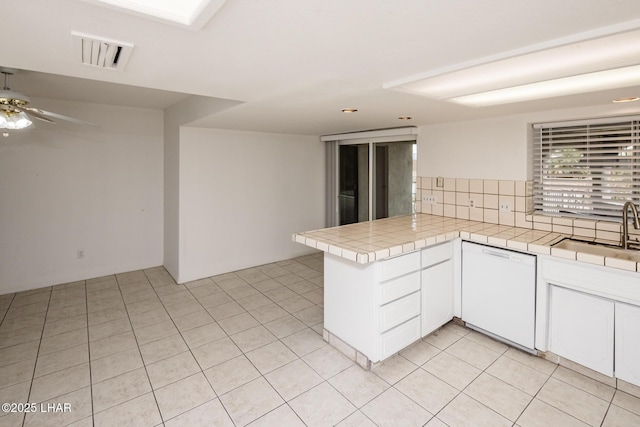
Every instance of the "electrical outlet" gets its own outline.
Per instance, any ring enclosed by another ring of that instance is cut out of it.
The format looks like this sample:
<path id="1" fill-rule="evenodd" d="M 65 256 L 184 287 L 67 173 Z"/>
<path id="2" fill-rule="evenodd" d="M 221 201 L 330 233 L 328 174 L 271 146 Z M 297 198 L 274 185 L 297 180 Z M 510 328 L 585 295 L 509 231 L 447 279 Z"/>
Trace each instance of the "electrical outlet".
<path id="1" fill-rule="evenodd" d="M 474 208 L 476 207 L 476 203 L 474 199 L 470 198 L 469 201 L 469 208 Z"/>
<path id="2" fill-rule="evenodd" d="M 77 259 L 83 259 L 85 254 L 84 249 L 78 249 L 77 252 Z"/>
<path id="3" fill-rule="evenodd" d="M 436 186 L 439 187 L 444 187 L 444 178 L 442 177 L 437 177 L 436 180 Z"/>
<path id="4" fill-rule="evenodd" d="M 507 213 L 512 212 L 512 208 L 511 203 L 507 202 L 501 202 L 499 205 L 499 211 L 501 212 L 505 212 Z"/>
<path id="5" fill-rule="evenodd" d="M 435 205 L 437 202 L 436 196 L 434 195 L 423 195 L 422 198 L 422 203 L 426 205 Z"/>

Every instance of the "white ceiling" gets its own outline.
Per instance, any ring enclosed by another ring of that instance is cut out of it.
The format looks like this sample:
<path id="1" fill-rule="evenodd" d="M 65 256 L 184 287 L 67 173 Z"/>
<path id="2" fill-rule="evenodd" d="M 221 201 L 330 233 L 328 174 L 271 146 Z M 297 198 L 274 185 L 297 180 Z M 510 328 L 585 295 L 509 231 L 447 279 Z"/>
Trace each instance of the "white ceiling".
<path id="1" fill-rule="evenodd" d="M 640 95 L 639 87 L 476 109 L 382 88 L 383 84 L 493 55 L 603 27 L 637 20 L 640 27 L 640 0 L 399 0 L 228 0 L 201 30 L 193 31 L 79 0 L 33 0 L 2 2 L 3 36 L 0 40 L 0 65 L 26 70 L 12 80 L 12 88 L 30 96 L 157 108 L 164 108 L 192 94 L 245 102 L 195 122 L 199 126 L 318 135 L 361 130 L 462 120 L 533 111 L 606 104 L 616 97 Z M 134 50 L 124 72 L 89 68 L 76 62 L 71 41 L 71 30 L 135 44 Z M 350 107 L 358 108 L 358 113 L 346 115 L 339 110 Z M 397 116 L 414 116 L 412 122 L 400 122 Z"/>

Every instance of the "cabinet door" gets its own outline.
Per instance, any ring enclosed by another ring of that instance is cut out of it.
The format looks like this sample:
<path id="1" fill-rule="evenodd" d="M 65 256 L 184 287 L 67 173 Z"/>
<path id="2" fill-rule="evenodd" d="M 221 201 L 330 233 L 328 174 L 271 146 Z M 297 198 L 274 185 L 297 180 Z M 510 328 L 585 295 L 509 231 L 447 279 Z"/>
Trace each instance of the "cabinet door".
<path id="1" fill-rule="evenodd" d="M 453 268 L 453 262 L 450 260 L 430 267 L 422 271 L 422 336 L 426 335 L 450 321 L 453 317 L 454 302 L 453 299 L 454 281 Z"/>
<path id="2" fill-rule="evenodd" d="M 615 303 L 615 373 L 616 377 L 639 386 L 640 386 L 640 307 L 630 305 L 621 303 Z"/>
<path id="3" fill-rule="evenodd" d="M 611 301 L 551 285 L 551 296 L 549 326 L 550 330 L 549 345 L 551 352 L 609 376 L 613 376 L 614 334 L 614 303 Z"/>

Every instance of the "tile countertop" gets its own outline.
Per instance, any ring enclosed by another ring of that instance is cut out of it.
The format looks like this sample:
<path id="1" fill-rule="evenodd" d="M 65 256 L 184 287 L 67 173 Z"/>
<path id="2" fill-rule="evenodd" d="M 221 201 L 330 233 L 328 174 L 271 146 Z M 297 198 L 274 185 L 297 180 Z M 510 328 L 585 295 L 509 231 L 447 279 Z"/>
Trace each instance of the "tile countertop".
<path id="1" fill-rule="evenodd" d="M 572 235 L 451 218 L 426 214 L 414 214 L 305 232 L 295 233 L 292 237 L 294 241 L 341 257 L 360 264 L 364 264 L 409 252 L 460 237 L 465 240 L 538 254 L 542 254 L 630 271 L 640 271 L 640 263 L 611 257 L 596 256 L 589 254 L 551 247 L 555 243 Z M 583 237 L 576 237 L 581 240 L 588 240 Z"/>

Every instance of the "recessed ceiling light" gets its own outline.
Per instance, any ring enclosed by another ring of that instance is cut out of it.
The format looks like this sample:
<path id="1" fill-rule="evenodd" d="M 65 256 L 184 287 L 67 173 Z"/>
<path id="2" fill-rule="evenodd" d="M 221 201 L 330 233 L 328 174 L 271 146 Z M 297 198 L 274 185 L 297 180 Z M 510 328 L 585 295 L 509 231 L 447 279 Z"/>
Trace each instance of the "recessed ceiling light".
<path id="1" fill-rule="evenodd" d="M 640 75 L 637 68 L 640 64 L 640 21 L 632 21 L 579 34 L 459 64 L 453 67 L 434 71 L 384 84 L 383 88 L 392 88 L 425 96 L 429 98 L 478 106 L 504 104 L 514 102 L 639 85 Z M 616 81 L 609 73 L 622 73 L 624 80 Z M 625 72 L 636 72 L 635 78 Z M 486 94 L 490 100 L 485 102 Z"/>
<path id="2" fill-rule="evenodd" d="M 613 100 L 614 103 L 621 103 L 632 102 L 640 100 L 640 97 L 625 97 L 621 98 L 618 98 Z"/>
<path id="3" fill-rule="evenodd" d="M 412 119 L 412 117 L 410 116 L 401 116 L 397 118 L 400 120 L 407 121 Z"/>
<path id="4" fill-rule="evenodd" d="M 178 1 L 172 0 L 83 0 L 83 1 L 126 11 L 134 14 L 170 22 L 194 30 L 199 30 L 222 6 L 226 0 L 182 0 Z"/>
<path id="5" fill-rule="evenodd" d="M 353 108 L 348 108 L 340 110 L 344 113 L 353 113 L 358 111 L 357 109 Z"/>

